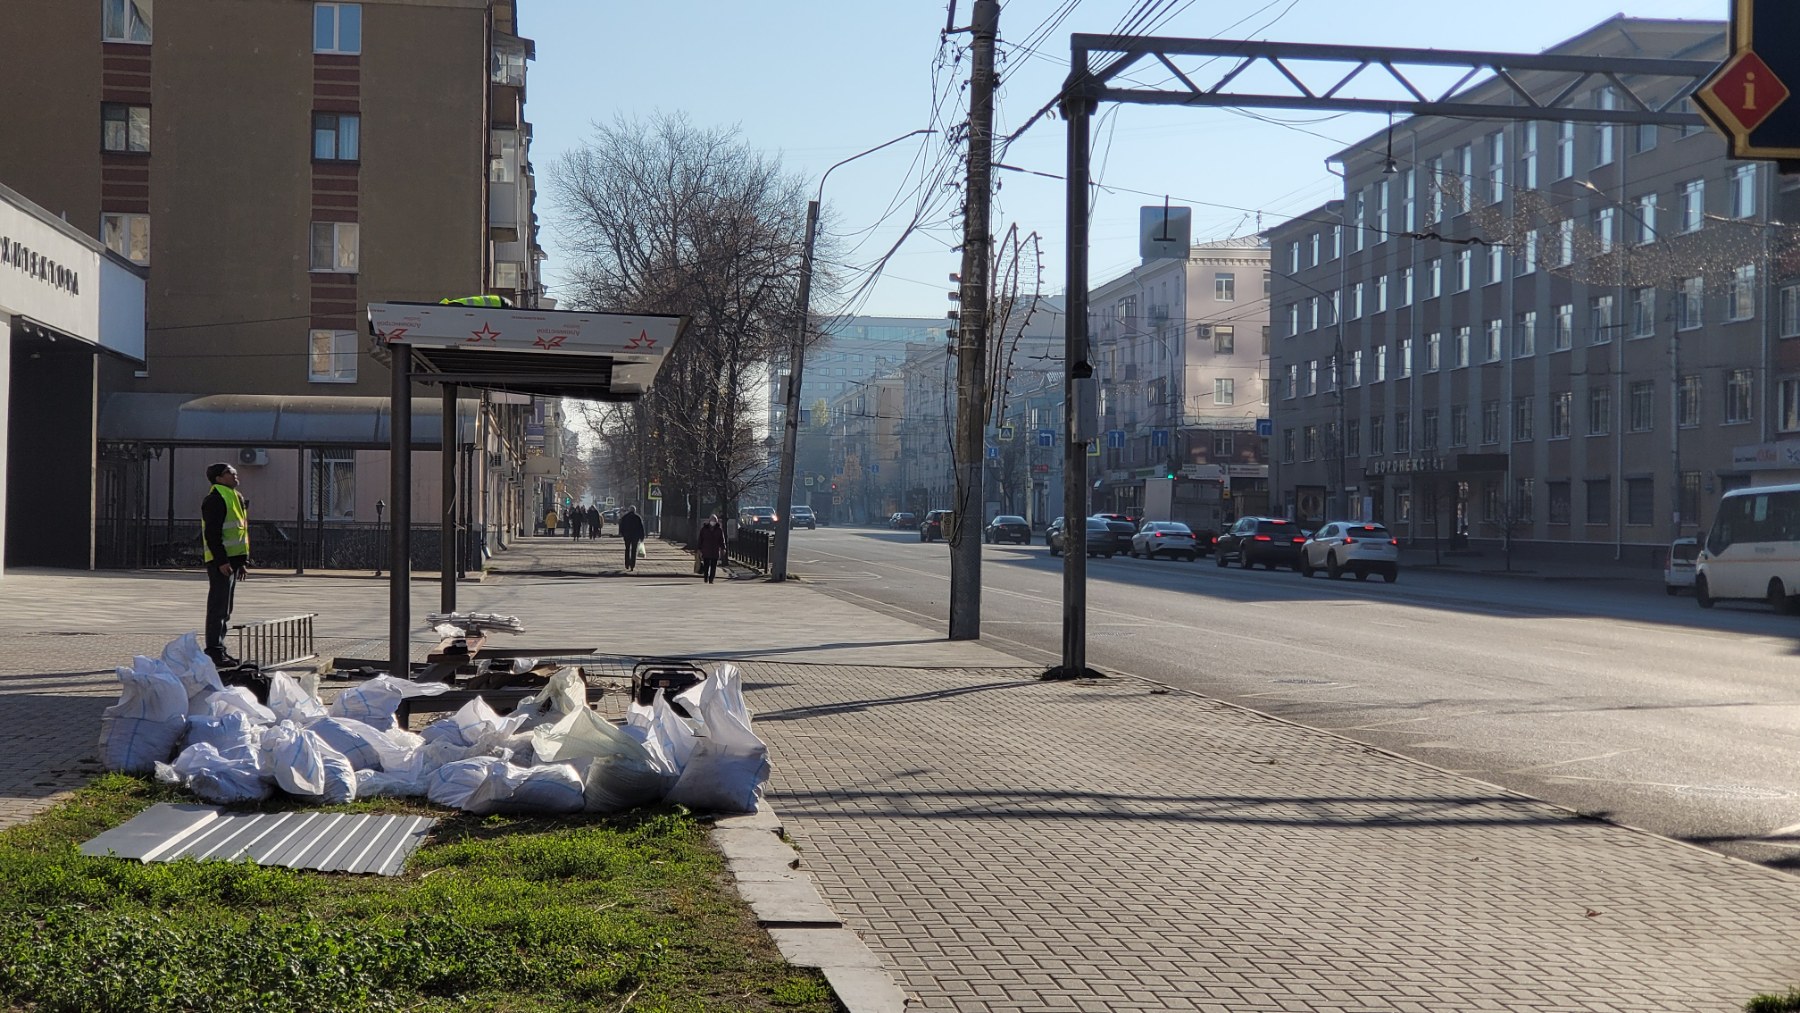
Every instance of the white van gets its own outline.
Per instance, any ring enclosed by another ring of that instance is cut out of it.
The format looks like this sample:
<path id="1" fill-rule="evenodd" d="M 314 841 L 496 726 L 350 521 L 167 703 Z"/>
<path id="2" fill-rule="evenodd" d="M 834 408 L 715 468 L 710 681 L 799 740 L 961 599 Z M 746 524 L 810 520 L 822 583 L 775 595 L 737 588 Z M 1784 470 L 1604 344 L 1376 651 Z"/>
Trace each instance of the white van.
<path id="1" fill-rule="evenodd" d="M 1800 484 L 1739 489 L 1726 494 L 1721 500 L 1713 526 L 1706 537 L 1697 560 L 1694 588 L 1697 602 L 1705 609 L 1725 599 L 1764 600 L 1779 612 L 1792 612 L 1800 592 Z"/>

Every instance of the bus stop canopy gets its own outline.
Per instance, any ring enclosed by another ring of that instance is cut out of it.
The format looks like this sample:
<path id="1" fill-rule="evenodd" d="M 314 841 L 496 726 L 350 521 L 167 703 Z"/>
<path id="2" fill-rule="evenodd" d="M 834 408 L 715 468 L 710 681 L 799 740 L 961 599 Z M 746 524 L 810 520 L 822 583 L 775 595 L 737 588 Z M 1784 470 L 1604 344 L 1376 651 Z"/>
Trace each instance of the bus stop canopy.
<path id="1" fill-rule="evenodd" d="M 443 474 L 444 530 L 440 600 L 442 613 L 456 611 L 455 521 L 456 475 L 454 406 L 459 386 L 511 394 L 610 401 L 636 401 L 649 390 L 660 368 L 686 331 L 687 318 L 678 315 L 593 313 L 435 303 L 375 303 L 368 306 L 369 325 L 379 353 L 386 356 L 392 369 L 389 435 L 393 449 L 412 446 L 410 405 L 414 383 L 438 383 L 446 410 L 439 416 L 445 426 Z M 389 620 L 389 671 L 398 678 L 410 677 L 411 454 L 390 453 L 392 514 Z"/>

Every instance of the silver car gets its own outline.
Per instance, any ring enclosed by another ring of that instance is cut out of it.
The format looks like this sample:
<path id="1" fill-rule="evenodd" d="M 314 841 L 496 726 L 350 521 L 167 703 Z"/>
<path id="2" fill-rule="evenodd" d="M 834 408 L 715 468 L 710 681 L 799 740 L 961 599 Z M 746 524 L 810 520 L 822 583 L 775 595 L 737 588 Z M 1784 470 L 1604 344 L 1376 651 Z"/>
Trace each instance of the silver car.
<path id="1" fill-rule="evenodd" d="M 1398 578 L 1398 542 L 1383 525 L 1370 522 L 1332 522 L 1323 525 L 1302 545 L 1299 570 L 1304 577 L 1311 577 L 1320 569 L 1324 569 L 1328 576 L 1335 579 L 1347 572 L 1354 573 L 1359 580 L 1366 580 L 1371 573 L 1380 573 L 1389 584 Z"/>
<path id="2" fill-rule="evenodd" d="M 1130 556 L 1155 559 L 1158 555 L 1169 555 L 1192 561 L 1199 557 L 1200 549 L 1197 538 L 1188 526 L 1181 522 L 1163 521 L 1152 521 L 1144 523 L 1132 537 Z"/>

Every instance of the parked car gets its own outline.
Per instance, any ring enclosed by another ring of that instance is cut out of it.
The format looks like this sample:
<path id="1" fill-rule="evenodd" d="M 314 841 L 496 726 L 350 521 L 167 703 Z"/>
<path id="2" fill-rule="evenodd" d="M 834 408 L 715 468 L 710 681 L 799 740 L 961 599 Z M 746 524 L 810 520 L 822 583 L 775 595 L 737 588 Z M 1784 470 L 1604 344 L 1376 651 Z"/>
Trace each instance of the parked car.
<path id="1" fill-rule="evenodd" d="M 1360 580 L 1366 580 L 1371 573 L 1380 573 L 1385 581 L 1393 583 L 1398 576 L 1398 542 L 1383 525 L 1365 522 L 1331 522 L 1323 525 L 1303 544 L 1299 569 L 1303 576 L 1310 577 L 1321 567 L 1333 580 L 1350 571 Z"/>
<path id="2" fill-rule="evenodd" d="M 1121 513 L 1098 513 L 1093 515 L 1111 521 L 1118 521 L 1131 524 L 1135 530 L 1140 522 L 1140 518 L 1131 514 Z"/>
<path id="3" fill-rule="evenodd" d="M 1134 557 L 1155 558 L 1161 555 L 1177 556 L 1191 562 L 1201 554 L 1196 535 L 1184 523 L 1168 521 L 1152 521 L 1144 523 L 1131 540 L 1129 554 Z"/>
<path id="4" fill-rule="evenodd" d="M 1089 520 L 1098 520 L 1106 526 L 1106 531 L 1110 535 L 1108 556 L 1114 552 L 1123 554 L 1130 551 L 1132 539 L 1136 535 L 1137 527 L 1135 522 L 1118 518 L 1124 515 L 1095 515 Z M 1095 542 L 1095 537 L 1091 532 L 1088 537 L 1091 546 Z"/>
<path id="5" fill-rule="evenodd" d="M 901 511 L 891 515 L 888 522 L 889 529 L 900 530 L 911 530 L 916 529 L 918 521 L 917 517 L 913 512 Z"/>
<path id="6" fill-rule="evenodd" d="M 1031 544 L 1032 533 L 1029 525 L 1022 516 L 1012 515 L 996 515 L 983 530 L 983 541 L 992 544 L 1006 542 L 1027 545 Z"/>
<path id="7" fill-rule="evenodd" d="M 817 520 L 812 509 L 809 505 L 797 504 L 791 507 L 789 524 L 790 528 L 804 527 L 810 530 L 816 530 Z"/>
<path id="8" fill-rule="evenodd" d="M 1694 588 L 1697 569 L 1697 560 L 1700 549 L 1697 537 L 1676 538 L 1670 545 L 1665 563 L 1664 580 L 1666 593 L 1671 596 L 1678 595 L 1682 590 Z"/>
<path id="9" fill-rule="evenodd" d="M 765 506 L 753 506 L 741 508 L 738 520 L 739 529 L 752 529 L 773 530 L 778 522 L 778 518 L 773 508 Z"/>
<path id="10" fill-rule="evenodd" d="M 920 541 L 924 542 L 944 539 L 947 534 L 944 527 L 952 522 L 953 511 L 945 509 L 930 510 L 918 526 Z"/>
<path id="11" fill-rule="evenodd" d="M 609 524 L 616 524 L 621 516 L 621 508 L 614 507 L 604 510 L 601 516 L 604 523 Z"/>
<path id="12" fill-rule="evenodd" d="M 1111 557 L 1117 553 L 1127 551 L 1130 537 L 1115 530 L 1112 525 L 1117 524 L 1123 527 L 1130 527 L 1119 522 L 1110 522 L 1103 518 L 1097 516 L 1085 518 L 1086 555 L 1091 556 Z M 1047 533 L 1047 541 L 1051 555 L 1060 555 L 1065 551 L 1064 538 L 1066 527 L 1062 518 L 1058 518 Z"/>
<path id="13" fill-rule="evenodd" d="M 1217 565 L 1223 567 L 1235 560 L 1245 569 L 1260 564 L 1272 570 L 1278 564 L 1298 569 L 1305 537 L 1294 521 L 1282 518 L 1252 516 L 1241 518 L 1217 540 L 1214 547 Z"/>

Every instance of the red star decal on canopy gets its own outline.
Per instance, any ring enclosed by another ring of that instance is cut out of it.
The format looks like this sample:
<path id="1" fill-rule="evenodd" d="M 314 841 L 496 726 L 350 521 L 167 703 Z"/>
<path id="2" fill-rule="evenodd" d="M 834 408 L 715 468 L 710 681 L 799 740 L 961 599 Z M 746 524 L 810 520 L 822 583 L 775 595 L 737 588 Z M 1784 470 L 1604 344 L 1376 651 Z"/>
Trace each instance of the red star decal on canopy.
<path id="1" fill-rule="evenodd" d="M 566 335 L 554 335 L 550 336 L 540 336 L 533 342 L 536 346 L 548 349 L 562 346 L 566 338 Z"/>
<path id="2" fill-rule="evenodd" d="M 496 341 L 500 334 L 500 332 L 493 330 L 490 324 L 484 322 L 483 327 L 479 330 L 472 332 L 472 337 L 466 341 L 473 342 L 478 342 L 485 339 L 491 342 Z"/>
<path id="3" fill-rule="evenodd" d="M 655 339 L 649 337 L 646 331 L 641 331 L 639 335 L 630 340 L 627 346 L 629 348 L 649 348 L 655 345 Z"/>

